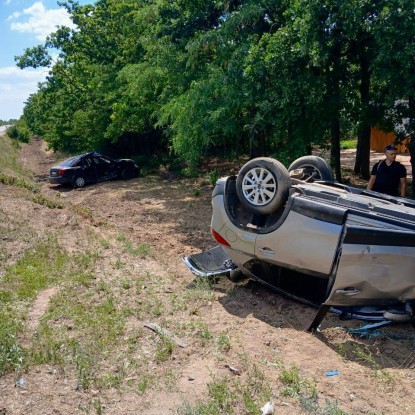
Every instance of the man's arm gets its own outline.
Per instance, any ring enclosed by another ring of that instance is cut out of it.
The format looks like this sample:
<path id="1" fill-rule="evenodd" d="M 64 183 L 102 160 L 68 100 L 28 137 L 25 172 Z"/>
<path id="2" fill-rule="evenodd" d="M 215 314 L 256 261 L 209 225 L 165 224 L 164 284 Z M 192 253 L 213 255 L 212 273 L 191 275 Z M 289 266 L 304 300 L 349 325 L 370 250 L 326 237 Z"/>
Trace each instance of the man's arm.
<path id="1" fill-rule="evenodd" d="M 403 197 L 405 196 L 406 188 L 406 177 L 402 177 L 401 179 L 400 177 L 400 196 Z"/>
<path id="2" fill-rule="evenodd" d="M 371 176 L 368 183 L 367 188 L 368 190 L 372 190 L 375 182 L 376 177 L 375 175 L 371 175 Z"/>

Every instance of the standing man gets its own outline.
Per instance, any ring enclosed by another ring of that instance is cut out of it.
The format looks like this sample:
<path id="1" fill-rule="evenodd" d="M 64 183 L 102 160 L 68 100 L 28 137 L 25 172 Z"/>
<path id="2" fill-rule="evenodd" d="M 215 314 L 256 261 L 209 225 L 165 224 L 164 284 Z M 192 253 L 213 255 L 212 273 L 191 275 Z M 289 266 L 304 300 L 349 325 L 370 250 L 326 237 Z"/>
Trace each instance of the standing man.
<path id="1" fill-rule="evenodd" d="M 412 171 L 412 197 L 415 198 L 415 182 L 414 178 L 415 172 L 415 137 L 411 136 L 408 143 L 407 147 L 409 151 L 410 155 L 410 160 Z"/>
<path id="2" fill-rule="evenodd" d="M 401 163 L 396 161 L 397 149 L 394 145 L 388 145 L 384 150 L 386 158 L 383 160 L 376 162 L 373 167 L 371 172 L 371 176 L 368 183 L 367 189 L 372 190 L 394 196 L 405 196 L 406 184 L 406 178 L 407 174 L 406 169 Z"/>

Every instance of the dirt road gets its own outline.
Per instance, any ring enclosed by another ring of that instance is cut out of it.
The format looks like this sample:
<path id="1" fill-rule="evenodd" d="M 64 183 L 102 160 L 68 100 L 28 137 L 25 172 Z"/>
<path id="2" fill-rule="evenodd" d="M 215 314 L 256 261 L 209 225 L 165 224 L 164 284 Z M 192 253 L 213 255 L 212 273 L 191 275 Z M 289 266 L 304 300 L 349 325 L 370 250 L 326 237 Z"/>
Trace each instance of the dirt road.
<path id="1" fill-rule="evenodd" d="M 209 385 L 214 378 L 233 379 L 238 375 L 242 384 L 254 384 L 258 377 L 264 375 L 271 390 L 276 415 L 311 414 L 407 414 L 415 412 L 415 340 L 412 327 L 406 324 L 386 328 L 370 339 L 353 336 L 345 329 L 362 325 L 355 321 L 341 321 L 334 314 L 325 319 L 319 333 L 313 335 L 305 331 L 316 311 L 277 294 L 251 282 L 242 282 L 236 287 L 224 278 L 212 287 L 212 297 L 200 303 L 197 309 L 179 309 L 171 315 L 159 317 L 154 323 L 177 327 L 181 324 L 194 322 L 206 328 L 213 338 L 230 338 L 229 350 L 219 353 L 215 343 L 203 344 L 190 336 L 185 336 L 187 347 L 178 349 L 169 361 L 163 363 L 151 362 L 153 374 L 171 373 L 169 387 L 155 385 L 141 394 L 134 383 L 143 368 L 129 368 L 129 382 L 117 387 L 77 389 L 74 372 L 47 365 L 34 366 L 22 375 L 11 373 L 0 378 L 0 414 L 81 414 L 85 413 L 124 414 L 175 414 L 184 401 L 208 400 Z M 158 175 L 142 177 L 127 182 L 119 181 L 107 182 L 76 190 L 51 186 L 44 180 L 50 166 L 56 162 L 54 154 L 46 152 L 42 141 L 35 140 L 21 149 L 20 160 L 26 169 L 30 169 L 41 188 L 42 195 L 63 204 L 63 209 L 52 209 L 34 204 L 23 197 L 21 191 L 0 183 L 0 202 L 3 217 L 26 222 L 27 226 L 39 233 L 56 232 L 68 252 L 87 251 L 87 235 L 93 231 L 110 241 L 110 235 L 125 235 L 137 245 L 148 244 L 152 254 L 143 259 L 126 254 L 114 259 L 112 247 L 102 251 L 94 273 L 94 278 L 116 281 L 121 279 L 134 281 L 145 272 L 156 276 L 163 300 L 170 303 L 187 294 L 195 279 L 182 264 L 181 257 L 214 246 L 209 230 L 211 211 L 210 201 L 212 186 L 205 180 L 168 180 Z M 281 367 L 298 368 L 301 378 L 314 384 L 320 409 L 325 405 L 325 413 L 300 402 L 299 398 L 282 393 Z M 143 329 L 143 321 L 133 315 L 128 321 L 127 333 L 140 333 L 140 347 L 150 349 L 153 337 Z M 33 310 L 25 324 L 33 329 L 33 319 L 40 319 L 55 291 L 49 291 L 36 301 L 38 310 Z M 24 253 L 25 245 L 10 239 L 4 241 L 8 254 L 7 261 L 12 264 Z M 220 413 L 244 414 L 236 401 L 235 406 Z M 25 383 L 23 388 L 15 384 L 22 376 Z M 239 368 L 240 376 L 231 371 L 229 367 Z M 326 372 L 338 370 L 336 376 L 327 376 Z M 115 353 L 107 356 L 109 363 L 116 358 Z M 248 369 L 253 364 L 256 368 L 253 375 Z M 131 348 L 139 347 L 138 343 L 130 343 Z M 100 400 L 100 409 L 92 405 Z M 123 269 L 116 265 L 123 262 Z"/>

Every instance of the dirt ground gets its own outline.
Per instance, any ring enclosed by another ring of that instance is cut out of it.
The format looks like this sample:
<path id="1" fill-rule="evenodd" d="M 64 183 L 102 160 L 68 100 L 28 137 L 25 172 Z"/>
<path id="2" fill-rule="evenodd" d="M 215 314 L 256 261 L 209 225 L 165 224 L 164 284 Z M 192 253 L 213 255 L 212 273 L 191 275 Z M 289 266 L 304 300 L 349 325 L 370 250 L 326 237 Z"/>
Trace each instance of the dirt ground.
<path id="1" fill-rule="evenodd" d="M 257 361 L 270 379 L 275 379 L 273 390 L 274 415 L 306 414 L 297 401 L 281 396 L 278 391 L 278 370 L 269 363 L 277 357 L 287 368 L 296 364 L 304 378 L 315 379 L 320 402 L 329 399 L 335 401 L 345 414 L 409 414 L 415 412 L 415 339 L 412 326 L 405 324 L 385 327 L 379 335 L 370 339 L 353 336 L 345 329 L 362 326 L 362 322 L 341 320 L 335 315 L 328 315 L 317 334 L 305 332 L 316 313 L 315 309 L 295 302 L 252 282 L 243 282 L 236 295 L 231 295 L 232 282 L 222 278 L 214 287 L 216 300 L 207 303 L 197 311 L 212 332 L 226 331 L 239 346 L 229 353 L 226 362 L 217 360 L 209 351 L 199 349 L 191 339 L 186 339 L 188 346 L 180 352 L 173 365 L 178 377 L 170 389 L 153 389 L 142 396 L 129 390 L 79 391 L 74 387 L 73 374 L 46 365 L 30 369 L 24 376 L 25 387 L 16 386 L 16 374 L 11 373 L 0 378 L 0 415 L 35 414 L 68 414 L 99 413 L 80 409 L 97 397 L 102 401 L 104 414 L 174 414 L 183 400 L 207 397 L 207 386 L 213 375 L 229 375 L 228 365 L 244 369 L 240 351 L 250 361 Z M 154 253 L 148 259 L 131 264 L 132 270 L 147 270 L 167 279 L 166 297 L 179 292 L 194 281 L 194 277 L 182 264 L 181 257 L 215 246 L 209 231 L 212 186 L 208 183 L 185 180 L 170 180 L 166 175 L 152 175 L 131 180 L 107 182 L 76 190 L 52 186 L 45 180 L 49 167 L 56 162 L 55 155 L 46 151 L 43 141 L 34 140 L 21 148 L 20 162 L 32 172 L 45 196 L 55 200 L 58 195 L 65 208 L 52 210 L 20 198 L 18 190 L 0 183 L 0 207 L 4 217 L 11 215 L 18 221 L 27 221 L 27 226 L 41 234 L 52 229 L 66 236 L 60 239 L 69 252 L 82 249 L 83 237 L 91 228 L 105 235 L 122 232 L 135 242 L 150 244 Z M 31 310 L 27 324 L 29 336 L 34 330 L 56 289 L 50 289 L 41 293 Z M 23 254 L 25 247 L 10 239 L 1 241 L 9 251 L 8 263 L 12 263 Z M 95 274 L 119 277 L 111 265 L 114 260 L 109 249 Z M 356 354 L 341 353 L 354 347 L 369 351 L 375 363 Z M 338 370 L 336 376 L 327 376 L 326 372 Z M 141 323 L 132 321 L 130 329 Z M 79 214 L 73 214 L 75 205 Z"/>

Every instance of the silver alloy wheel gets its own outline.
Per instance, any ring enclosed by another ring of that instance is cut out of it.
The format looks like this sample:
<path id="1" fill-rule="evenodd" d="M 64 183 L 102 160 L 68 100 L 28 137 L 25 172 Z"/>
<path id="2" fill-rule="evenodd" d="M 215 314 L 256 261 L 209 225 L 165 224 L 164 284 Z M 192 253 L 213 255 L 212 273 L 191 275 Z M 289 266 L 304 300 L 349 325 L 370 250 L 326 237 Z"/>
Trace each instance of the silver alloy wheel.
<path id="1" fill-rule="evenodd" d="M 81 187 L 85 186 L 86 182 L 84 178 L 80 176 L 81 177 L 77 177 L 75 181 L 75 186 L 77 187 Z"/>
<path id="2" fill-rule="evenodd" d="M 248 202 L 255 206 L 264 206 L 272 200 L 276 194 L 277 190 L 277 184 L 274 175 L 267 169 L 260 167 L 255 167 L 247 172 L 243 178 L 242 185 L 242 191 L 245 198 Z"/>

